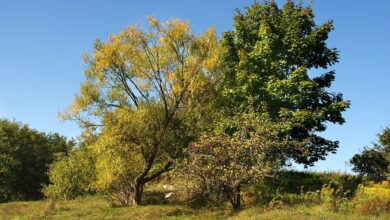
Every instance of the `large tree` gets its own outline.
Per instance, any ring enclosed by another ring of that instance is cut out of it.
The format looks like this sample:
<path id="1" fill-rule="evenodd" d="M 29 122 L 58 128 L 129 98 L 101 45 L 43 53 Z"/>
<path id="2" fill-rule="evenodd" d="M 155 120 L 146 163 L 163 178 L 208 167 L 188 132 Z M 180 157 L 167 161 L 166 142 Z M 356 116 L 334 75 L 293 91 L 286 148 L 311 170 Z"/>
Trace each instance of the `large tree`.
<path id="1" fill-rule="evenodd" d="M 153 18 L 149 18 L 149 30 L 145 31 L 140 27 L 132 25 L 116 35 L 111 35 L 108 42 L 96 41 L 93 54 L 85 59 L 88 66 L 85 72 L 86 80 L 82 83 L 80 92 L 64 116 L 76 120 L 89 132 L 94 130 L 99 133 L 98 140 L 90 146 L 97 152 L 97 173 L 98 185 L 121 191 L 121 203 L 137 205 L 141 203 L 144 185 L 171 169 L 175 160 L 180 156 L 182 151 L 196 135 L 198 125 L 207 118 L 207 112 L 219 68 L 219 51 L 215 30 L 211 28 L 196 37 L 190 29 L 189 22 L 183 22 L 177 19 L 162 23 Z"/>
<path id="2" fill-rule="evenodd" d="M 341 113 L 349 107 L 349 102 L 343 100 L 342 94 L 329 92 L 328 89 L 335 78 L 335 72 L 327 69 L 338 61 L 338 53 L 336 49 L 328 47 L 326 43 L 329 34 L 333 29 L 332 20 L 319 25 L 314 23 L 314 14 L 310 6 L 304 7 L 301 3 L 297 5 L 290 0 L 280 9 L 274 1 L 266 1 L 261 4 L 256 2 L 243 12 L 237 11 L 234 17 L 234 30 L 223 33 L 224 58 L 226 66 L 221 83 L 221 90 L 226 100 L 230 100 L 229 110 L 233 109 L 241 111 L 251 106 L 260 111 L 267 111 L 272 119 L 288 119 L 290 128 L 288 134 L 290 138 L 306 142 L 305 147 L 299 148 L 293 147 L 284 149 L 282 153 L 286 160 L 293 159 L 299 163 L 310 165 L 326 156 L 330 152 L 334 153 L 338 146 L 338 142 L 329 140 L 319 136 L 319 132 L 325 131 L 327 123 L 345 123 Z M 325 71 L 322 75 L 311 77 L 313 69 Z"/>

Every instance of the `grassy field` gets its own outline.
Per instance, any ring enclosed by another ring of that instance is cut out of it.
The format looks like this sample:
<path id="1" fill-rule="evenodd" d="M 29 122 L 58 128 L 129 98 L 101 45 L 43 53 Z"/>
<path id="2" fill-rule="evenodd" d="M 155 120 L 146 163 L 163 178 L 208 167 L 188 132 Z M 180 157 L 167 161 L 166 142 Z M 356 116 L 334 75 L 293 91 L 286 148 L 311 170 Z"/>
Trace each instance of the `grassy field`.
<path id="1" fill-rule="evenodd" d="M 390 214 L 379 216 L 360 216 L 355 213 L 347 211 L 333 212 L 327 211 L 326 208 L 320 205 L 314 205 L 310 206 L 304 205 L 285 206 L 272 209 L 268 209 L 259 206 L 257 207 L 246 208 L 239 212 L 232 212 L 229 207 L 214 209 L 216 210 L 206 208 L 196 209 L 183 205 L 152 205 L 137 207 L 120 207 L 116 208 L 108 206 L 106 201 L 102 198 L 97 196 L 92 196 L 69 201 L 58 201 L 54 208 L 48 209 L 46 201 L 26 202 L 13 202 L 0 204 L 0 218 L 3 219 L 151 219 L 155 220 L 160 219 L 229 219 L 233 220 L 242 219 L 251 219 L 255 220 L 268 219 L 286 219 L 290 220 L 297 219 L 301 220 L 310 219 L 390 219 Z"/>
<path id="2" fill-rule="evenodd" d="M 351 199 L 344 202 L 337 200 L 337 202 L 341 202 L 338 206 L 337 211 L 329 208 L 329 202 L 325 202 L 317 192 L 321 192 L 322 185 L 332 182 L 338 182 L 345 188 L 356 188 L 360 180 L 353 176 L 334 172 L 327 173 L 287 171 L 281 174 L 279 179 L 273 179 L 271 183 L 267 183 L 268 187 L 259 188 L 254 185 L 246 188 L 243 193 L 244 207 L 240 212 L 233 212 L 229 204 L 213 208 L 192 208 L 183 202 L 183 196 L 179 192 L 169 200 L 164 200 L 165 191 L 163 186 L 164 180 L 148 187 L 145 193 L 144 202 L 151 205 L 135 207 L 111 207 L 103 196 L 89 196 L 67 201 L 59 200 L 54 203 L 42 200 L 40 201 L 0 203 L 0 219 L 132 219 L 150 219 L 154 220 L 163 219 L 192 219 L 196 220 L 207 219 L 252 220 L 273 219 L 300 220 L 319 219 L 323 220 L 332 219 L 390 219 L 390 212 L 386 213 L 385 209 L 390 211 L 390 202 L 386 202 L 390 195 L 381 203 L 376 203 L 370 207 L 382 209 L 377 216 L 368 213 L 377 213 L 364 211 L 365 215 L 361 215 Z M 256 200 L 256 194 L 261 193 L 262 198 L 270 196 L 273 202 L 261 203 Z M 382 189 L 379 194 L 390 194 L 390 189 Z M 371 204 L 377 200 L 367 200 L 366 204 Z M 271 194 L 277 187 L 279 194 Z"/>

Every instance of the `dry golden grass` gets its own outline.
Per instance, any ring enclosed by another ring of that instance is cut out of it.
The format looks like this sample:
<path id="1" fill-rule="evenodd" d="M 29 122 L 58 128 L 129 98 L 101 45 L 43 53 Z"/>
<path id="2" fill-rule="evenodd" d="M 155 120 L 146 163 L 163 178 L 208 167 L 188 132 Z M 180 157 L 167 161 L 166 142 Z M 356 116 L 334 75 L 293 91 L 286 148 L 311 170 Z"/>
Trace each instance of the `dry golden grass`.
<path id="1" fill-rule="evenodd" d="M 57 201 L 53 210 L 45 209 L 47 205 L 46 201 L 28 202 L 15 202 L 0 204 L 0 219 L 129 219 L 140 220 L 149 219 L 156 220 L 160 219 L 169 220 L 175 220 L 189 219 L 187 220 L 215 219 L 246 220 L 281 219 L 292 220 L 297 219 L 301 220 L 324 219 L 390 219 L 390 213 L 377 216 L 359 216 L 359 214 L 352 211 L 336 212 L 331 212 L 321 205 L 311 205 L 313 206 L 301 205 L 283 206 L 269 210 L 263 207 L 255 207 L 243 209 L 242 211 L 234 213 L 228 207 L 214 208 L 215 209 L 207 208 L 196 209 L 183 205 L 174 205 L 170 204 L 160 205 L 152 205 L 136 207 L 120 207 L 116 208 L 108 206 L 106 201 L 102 197 L 96 196 L 92 196 L 68 201 Z"/>

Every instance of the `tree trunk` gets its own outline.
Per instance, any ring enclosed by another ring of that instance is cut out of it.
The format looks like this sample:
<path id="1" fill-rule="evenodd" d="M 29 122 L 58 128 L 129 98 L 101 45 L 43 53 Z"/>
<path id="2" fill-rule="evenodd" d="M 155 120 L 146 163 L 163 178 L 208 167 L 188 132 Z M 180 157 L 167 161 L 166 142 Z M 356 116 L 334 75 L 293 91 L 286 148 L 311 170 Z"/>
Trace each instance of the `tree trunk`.
<path id="1" fill-rule="evenodd" d="M 142 198 L 144 186 L 145 183 L 143 179 L 137 179 L 135 185 L 134 184 L 133 201 L 133 205 L 134 205 L 138 206 L 142 204 Z"/>
<path id="2" fill-rule="evenodd" d="M 152 162 L 148 163 L 143 172 L 139 175 L 137 177 L 135 180 L 133 192 L 133 205 L 142 205 L 142 200 L 143 190 L 146 183 L 151 181 L 158 177 L 164 173 L 169 171 L 171 166 L 173 163 L 172 161 L 168 161 L 163 168 L 149 175 L 148 175 L 153 163 L 152 164 L 153 160 Z"/>
<path id="3" fill-rule="evenodd" d="M 234 210 L 239 210 L 241 207 L 241 200 L 240 189 L 240 185 L 235 185 L 237 186 L 233 186 L 231 189 L 229 197 L 231 204 Z"/>

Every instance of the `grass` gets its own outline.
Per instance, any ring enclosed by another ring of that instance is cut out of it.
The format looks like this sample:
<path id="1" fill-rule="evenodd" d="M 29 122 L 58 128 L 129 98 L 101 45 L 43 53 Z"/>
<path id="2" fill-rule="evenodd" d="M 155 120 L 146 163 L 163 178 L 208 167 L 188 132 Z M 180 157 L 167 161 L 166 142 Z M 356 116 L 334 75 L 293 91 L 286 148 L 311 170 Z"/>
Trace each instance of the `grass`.
<path id="1" fill-rule="evenodd" d="M 206 208 L 197 209 L 191 208 L 185 205 L 152 205 L 136 207 L 120 207 L 116 208 L 108 206 L 106 202 L 102 197 L 96 196 L 92 196 L 68 201 L 58 201 L 54 209 L 45 211 L 46 201 L 24 202 L 13 202 L 0 204 L 0 218 L 3 219 L 135 219 L 148 219 L 159 220 L 157 219 L 171 220 L 175 219 L 179 220 L 184 219 L 192 220 L 209 219 L 224 219 L 235 220 L 246 219 L 251 220 L 274 219 L 285 219 L 292 220 L 297 219 L 301 220 L 322 219 L 390 219 L 390 213 L 376 217 L 374 216 L 360 216 L 356 213 L 347 211 L 339 212 L 332 212 L 327 210 L 321 205 L 315 205 L 309 206 L 302 204 L 303 205 L 284 206 L 270 210 L 260 206 L 251 207 L 235 213 L 230 210 L 229 207 L 216 209 Z"/>
<path id="2" fill-rule="evenodd" d="M 207 209 L 192 209 L 184 205 L 152 205 L 136 207 L 110 207 L 102 197 L 97 196 L 93 196 L 67 201 L 58 201 L 53 210 L 46 210 L 46 201 L 28 202 L 13 202 L 2 204 L 0 204 L 0 218 L 3 219 L 200 219 L 222 219 L 227 215 L 222 211 L 215 211 Z"/>
<path id="3" fill-rule="evenodd" d="M 257 207 L 248 209 L 243 211 L 239 213 L 235 216 L 230 218 L 236 220 L 242 219 L 253 220 L 270 220 L 268 219 L 277 220 L 328 220 L 332 220 L 336 219 L 341 220 L 343 219 L 348 220 L 352 219 L 356 220 L 377 219 L 390 219 L 390 214 L 377 217 L 373 216 L 362 216 L 357 214 L 353 212 L 331 212 L 327 210 L 321 205 L 312 206 L 300 205 L 290 207 L 283 207 L 283 208 L 265 211 Z"/>
<path id="4" fill-rule="evenodd" d="M 325 203 L 318 201 L 317 194 L 302 194 L 302 187 L 308 191 L 317 191 L 321 189 L 322 185 L 332 182 L 337 182 L 348 188 L 354 189 L 360 181 L 353 176 L 340 173 L 325 173 L 303 172 L 288 171 L 281 175 L 282 178 L 273 181 L 270 185 L 274 187 L 261 189 L 257 186 L 250 186 L 243 192 L 245 207 L 239 212 L 232 212 L 228 204 L 222 207 L 206 208 L 192 208 L 184 204 L 184 201 L 179 192 L 172 200 L 163 200 L 166 191 L 162 188 L 164 181 L 148 187 L 144 200 L 149 205 L 136 207 L 115 207 L 109 206 L 106 200 L 100 196 L 90 196 L 68 201 L 56 201 L 54 207 L 50 208 L 48 201 L 12 202 L 0 204 L 0 219 L 95 219 L 127 219 L 136 220 L 140 219 L 165 220 L 217 220 L 221 219 L 234 220 L 266 220 L 270 219 L 303 220 L 352 219 L 356 220 L 375 219 L 390 219 L 390 212 L 377 215 L 363 215 L 351 206 L 344 207 L 337 212 L 330 210 Z M 255 199 L 260 190 L 264 190 L 265 194 L 270 194 L 271 198 L 275 196 L 272 191 L 276 185 L 282 195 L 279 199 L 281 203 L 271 207 L 270 205 L 260 205 Z"/>

